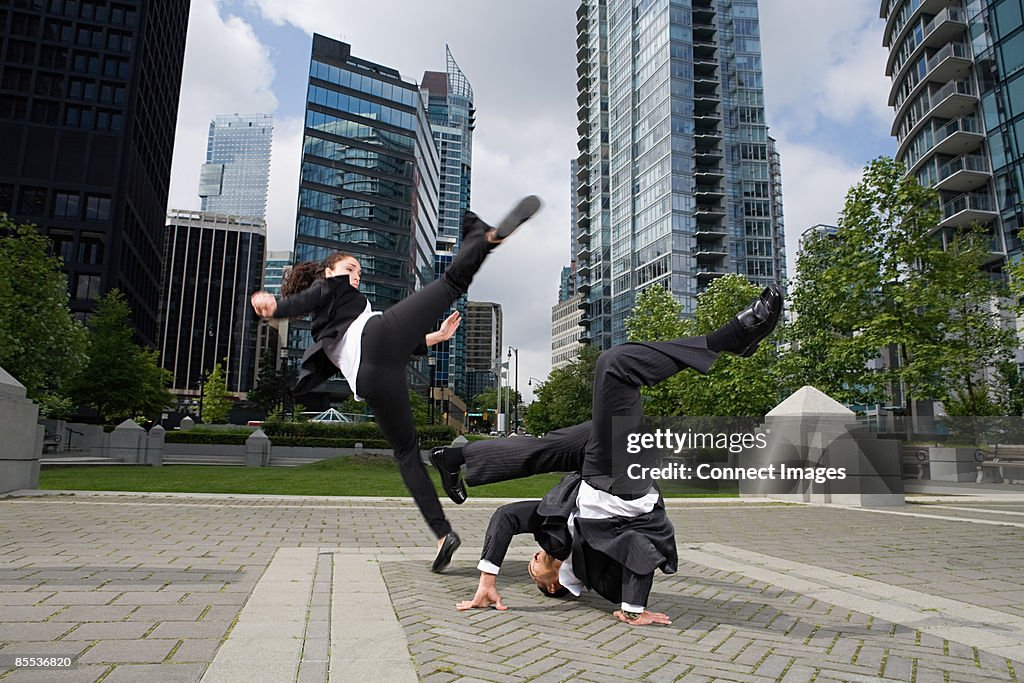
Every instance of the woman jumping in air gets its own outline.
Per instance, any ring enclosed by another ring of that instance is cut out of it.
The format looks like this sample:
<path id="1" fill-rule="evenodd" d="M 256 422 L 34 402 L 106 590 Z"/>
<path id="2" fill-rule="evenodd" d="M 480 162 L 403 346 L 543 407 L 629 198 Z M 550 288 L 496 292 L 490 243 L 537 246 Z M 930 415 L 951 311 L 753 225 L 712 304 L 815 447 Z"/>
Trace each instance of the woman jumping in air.
<path id="1" fill-rule="evenodd" d="M 369 302 L 358 290 L 362 267 L 354 256 L 341 252 L 332 253 L 322 263 L 307 262 L 294 265 L 283 284 L 281 300 L 262 290 L 251 295 L 252 308 L 263 318 L 288 318 L 312 313 L 311 331 L 314 342 L 304 353 L 295 394 L 308 393 L 341 370 L 356 398 L 369 403 L 380 429 L 394 450 L 404 482 L 439 542 L 431 571 L 443 571 L 462 542 L 449 524 L 421 459 L 409 399 L 407 368 L 410 356 L 426 354 L 426 347 L 451 338 L 461 321 L 458 310 L 447 317 L 439 329 L 431 332 L 436 320 L 467 290 L 488 253 L 540 209 L 540 200 L 534 195 L 522 199 L 495 229 L 467 210 L 463 218 L 463 245 L 441 277 L 381 313 L 372 311 Z"/>

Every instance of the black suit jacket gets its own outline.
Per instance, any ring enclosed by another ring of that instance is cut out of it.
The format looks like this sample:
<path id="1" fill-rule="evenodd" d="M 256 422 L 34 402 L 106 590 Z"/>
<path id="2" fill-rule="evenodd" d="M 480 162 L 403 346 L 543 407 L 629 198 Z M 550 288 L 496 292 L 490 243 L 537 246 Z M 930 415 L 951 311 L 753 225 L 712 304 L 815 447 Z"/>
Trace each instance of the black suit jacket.
<path id="1" fill-rule="evenodd" d="M 485 538 L 482 558 L 500 567 L 514 534 L 530 532 L 545 551 L 557 559 L 564 560 L 572 556 L 573 572 L 584 585 L 614 603 L 624 602 L 635 605 L 646 605 L 653 582 L 654 571 L 658 569 L 667 574 L 675 573 L 678 561 L 673 528 L 661 499 L 650 513 L 633 517 L 616 517 L 605 519 L 575 519 L 575 535 L 571 536 L 566 522 L 576 505 L 576 498 L 582 477 L 578 472 L 567 476 L 540 501 L 525 501 L 502 506 L 492 516 Z"/>
<path id="2" fill-rule="evenodd" d="M 326 354 L 325 347 L 341 340 L 350 325 L 366 309 L 367 299 L 356 288 L 352 287 L 347 275 L 318 279 L 306 290 L 278 300 L 274 318 L 288 318 L 312 313 L 311 332 L 314 343 L 304 351 L 299 379 L 295 389 L 297 394 L 305 393 L 315 388 L 337 373 L 338 369 Z"/>

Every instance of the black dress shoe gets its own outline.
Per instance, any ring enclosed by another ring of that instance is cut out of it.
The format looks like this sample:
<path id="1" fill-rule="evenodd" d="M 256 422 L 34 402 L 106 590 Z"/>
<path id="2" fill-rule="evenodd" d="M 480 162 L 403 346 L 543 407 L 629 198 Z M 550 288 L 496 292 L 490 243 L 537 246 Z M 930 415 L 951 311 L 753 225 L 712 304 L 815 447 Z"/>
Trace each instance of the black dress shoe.
<path id="1" fill-rule="evenodd" d="M 467 501 L 468 496 L 462 476 L 461 466 L 453 470 L 447 465 L 445 457 L 445 447 L 434 448 L 430 456 L 431 462 L 439 472 L 443 489 L 452 501 L 459 505 Z"/>
<path id="2" fill-rule="evenodd" d="M 742 357 L 749 357 L 755 353 L 761 341 L 771 334 L 777 325 L 783 306 L 782 292 L 777 285 L 769 285 L 762 292 L 749 306 L 736 315 L 736 319 L 743 328 L 746 339 L 740 350 L 735 353 Z"/>
<path id="3" fill-rule="evenodd" d="M 455 552 L 461 544 L 461 539 L 454 531 L 450 531 L 445 538 L 432 564 L 431 571 L 437 573 L 443 571 L 450 563 Z"/>
<path id="4" fill-rule="evenodd" d="M 496 227 L 497 230 L 496 237 L 503 240 L 514 232 L 515 229 L 534 215 L 541 208 L 541 200 L 535 195 L 530 195 L 520 200 L 509 213 Z"/>

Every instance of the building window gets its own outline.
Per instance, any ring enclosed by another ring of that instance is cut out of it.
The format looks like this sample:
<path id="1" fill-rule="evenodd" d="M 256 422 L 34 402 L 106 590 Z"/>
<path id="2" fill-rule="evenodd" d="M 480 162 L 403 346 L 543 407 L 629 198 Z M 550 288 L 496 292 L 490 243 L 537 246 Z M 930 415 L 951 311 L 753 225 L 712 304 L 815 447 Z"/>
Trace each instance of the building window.
<path id="1" fill-rule="evenodd" d="M 52 253 L 62 259 L 65 264 L 70 263 L 73 259 L 73 251 L 74 235 L 70 233 L 51 231 L 48 236 L 52 245 Z"/>
<path id="2" fill-rule="evenodd" d="M 47 192 L 45 188 L 34 188 L 28 187 L 22 189 L 19 205 L 19 213 L 28 216 L 44 216 L 46 213 L 46 204 Z"/>
<path id="3" fill-rule="evenodd" d="M 100 294 L 101 275 L 91 275 L 81 274 L 77 276 L 77 282 L 75 298 L 93 300 L 98 299 Z"/>
<path id="4" fill-rule="evenodd" d="M 60 218 L 78 218 L 80 206 L 80 196 L 76 193 L 65 193 L 57 192 L 55 199 L 53 216 Z"/>
<path id="5" fill-rule="evenodd" d="M 85 220 L 90 221 L 107 221 L 110 217 L 110 197 L 105 197 L 90 195 L 86 196 Z"/>
<path id="6" fill-rule="evenodd" d="M 78 254 L 78 261 L 85 264 L 98 265 L 102 264 L 104 252 L 104 244 L 101 237 L 96 235 L 82 235 L 79 241 Z"/>

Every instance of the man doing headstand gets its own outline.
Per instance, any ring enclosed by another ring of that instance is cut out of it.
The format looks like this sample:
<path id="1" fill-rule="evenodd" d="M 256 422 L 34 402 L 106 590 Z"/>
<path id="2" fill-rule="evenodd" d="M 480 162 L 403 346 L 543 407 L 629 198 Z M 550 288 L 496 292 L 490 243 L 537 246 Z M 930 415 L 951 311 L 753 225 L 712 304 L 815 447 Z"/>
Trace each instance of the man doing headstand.
<path id="1" fill-rule="evenodd" d="M 551 432 L 541 438 L 507 439 L 475 442 L 464 447 L 437 448 L 431 456 L 446 492 L 456 504 L 466 501 L 465 483 L 474 486 L 547 472 L 571 472 L 541 500 L 513 503 L 497 509 L 490 520 L 478 569 L 482 572 L 475 597 L 457 604 L 459 610 L 489 607 L 506 609 L 496 588 L 496 577 L 514 534 L 532 532 L 541 549 L 533 555 L 527 568 L 532 579 L 547 596 L 578 595 L 588 587 L 621 607 L 613 613 L 622 622 L 638 625 L 671 623 L 667 615 L 646 609 L 655 569 L 674 574 L 678 562 L 672 525 L 665 512 L 660 491 L 651 479 L 632 479 L 625 473 L 630 462 L 621 453 L 625 435 L 642 427 L 643 415 L 640 387 L 656 384 L 689 367 L 706 374 L 721 351 L 748 357 L 775 328 L 782 309 L 781 291 L 773 284 L 725 326 L 705 336 L 681 338 L 673 341 L 628 343 L 610 348 L 598 357 L 595 372 L 591 422 Z"/>

